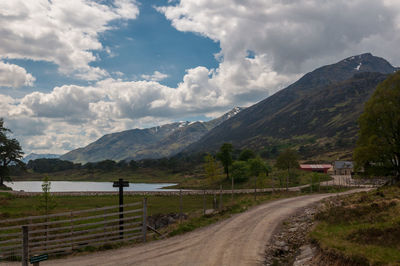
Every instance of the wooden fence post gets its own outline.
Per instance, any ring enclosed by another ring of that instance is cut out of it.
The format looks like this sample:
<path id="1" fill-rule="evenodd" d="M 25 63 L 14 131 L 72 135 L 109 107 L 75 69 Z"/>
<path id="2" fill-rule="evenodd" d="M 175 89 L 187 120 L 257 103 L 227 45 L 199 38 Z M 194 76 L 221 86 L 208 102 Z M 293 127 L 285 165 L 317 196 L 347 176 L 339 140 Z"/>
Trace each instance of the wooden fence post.
<path id="1" fill-rule="evenodd" d="M 205 194 L 206 196 L 206 192 L 204 189 L 203 192 L 203 215 L 207 214 L 206 213 L 206 197 Z"/>
<path id="2" fill-rule="evenodd" d="M 219 210 L 221 211 L 223 207 L 223 201 L 222 190 L 222 186 L 220 183 L 220 195 Z"/>
<path id="3" fill-rule="evenodd" d="M 275 178 L 273 177 L 271 177 L 272 183 L 272 192 L 276 191 L 275 190 L 275 188 L 274 184 Z"/>
<path id="4" fill-rule="evenodd" d="M 103 211 L 104 215 L 103 219 L 104 223 L 103 228 L 104 228 L 103 230 L 106 235 L 107 233 L 106 238 L 106 240 L 109 240 L 110 236 L 112 239 L 112 235 L 108 235 L 107 232 L 108 231 L 107 228 L 107 224 L 106 219 L 107 221 L 106 217 L 107 211 L 105 210 Z"/>
<path id="5" fill-rule="evenodd" d="M 22 266 L 28 266 L 29 262 L 29 231 L 28 226 L 22 226 L 23 238 L 23 247 L 22 262 Z"/>
<path id="6" fill-rule="evenodd" d="M 142 230 L 143 238 L 143 242 L 146 242 L 147 236 L 147 198 L 144 198 L 143 201 L 143 215 Z"/>
<path id="7" fill-rule="evenodd" d="M 231 200 L 233 203 L 234 191 L 234 179 L 232 175 L 231 179 L 232 177 L 231 184 Z"/>
<path id="8" fill-rule="evenodd" d="M 254 186 L 255 184 L 254 191 L 254 200 L 256 200 L 257 190 L 257 176 L 255 176 L 255 182 Z"/>
<path id="9" fill-rule="evenodd" d="M 179 195 L 180 199 L 179 206 L 180 210 L 179 208 L 179 219 L 180 223 L 182 223 L 183 215 L 183 206 L 182 193 L 182 189 L 180 189 Z"/>
<path id="10" fill-rule="evenodd" d="M 71 211 L 70 214 L 70 237 L 72 238 L 74 234 L 73 218 L 73 211 Z M 71 251 L 73 251 L 73 241 L 71 241 Z"/>
<path id="11" fill-rule="evenodd" d="M 216 196 L 216 192 L 214 189 L 213 194 L 213 209 L 217 209 L 217 201 Z"/>

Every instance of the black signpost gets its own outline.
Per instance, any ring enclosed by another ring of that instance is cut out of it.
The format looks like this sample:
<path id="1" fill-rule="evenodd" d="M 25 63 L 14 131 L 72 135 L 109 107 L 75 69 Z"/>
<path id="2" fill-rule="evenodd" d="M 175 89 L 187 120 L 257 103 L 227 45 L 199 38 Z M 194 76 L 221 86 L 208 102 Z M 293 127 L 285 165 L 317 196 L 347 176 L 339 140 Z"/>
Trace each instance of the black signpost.
<path id="1" fill-rule="evenodd" d="M 33 266 L 39 266 L 39 262 L 43 261 L 48 260 L 48 254 L 41 254 L 43 255 L 34 256 L 29 259 L 31 264 L 33 264 Z"/>
<path id="2" fill-rule="evenodd" d="M 123 239 L 123 228 L 124 230 L 123 223 L 123 217 L 124 219 L 123 210 L 123 187 L 129 187 L 129 182 L 122 179 L 118 179 L 120 180 L 113 183 L 113 187 L 118 187 L 119 189 L 119 220 L 120 218 L 119 222 L 120 228 L 119 226 L 120 234 L 120 239 Z"/>

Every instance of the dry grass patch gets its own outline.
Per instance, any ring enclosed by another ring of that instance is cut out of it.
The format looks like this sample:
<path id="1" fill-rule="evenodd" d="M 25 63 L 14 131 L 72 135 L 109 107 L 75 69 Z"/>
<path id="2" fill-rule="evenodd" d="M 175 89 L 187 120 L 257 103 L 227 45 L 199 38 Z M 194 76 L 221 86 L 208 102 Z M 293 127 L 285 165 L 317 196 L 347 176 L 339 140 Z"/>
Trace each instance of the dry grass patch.
<path id="1" fill-rule="evenodd" d="M 373 191 L 354 194 L 339 198 L 329 199 L 326 203 L 325 208 L 319 212 L 316 216 L 318 223 L 316 227 L 311 233 L 311 237 L 319 246 L 323 253 L 330 255 L 355 264 L 364 265 L 400 265 L 400 187 L 394 186 L 392 187 L 384 187 Z"/>

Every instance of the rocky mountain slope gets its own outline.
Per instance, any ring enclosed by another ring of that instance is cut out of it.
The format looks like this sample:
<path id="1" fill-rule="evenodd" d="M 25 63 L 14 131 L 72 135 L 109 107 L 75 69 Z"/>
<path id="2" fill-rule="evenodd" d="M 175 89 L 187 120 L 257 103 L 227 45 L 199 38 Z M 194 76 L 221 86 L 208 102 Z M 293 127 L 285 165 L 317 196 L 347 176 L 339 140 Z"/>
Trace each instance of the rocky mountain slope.
<path id="1" fill-rule="evenodd" d="M 83 163 L 90 162 L 94 162 L 109 159 L 117 161 L 125 159 L 132 159 L 137 160 L 147 158 L 157 158 L 174 155 L 190 144 L 198 140 L 210 130 L 224 121 L 234 116 L 242 110 L 242 108 L 236 107 L 221 117 L 205 122 L 178 122 L 150 128 L 142 129 L 134 129 L 116 133 L 105 135 L 96 141 L 84 147 L 69 152 L 61 156 L 60 159 Z"/>
<path id="2" fill-rule="evenodd" d="M 279 148 L 290 145 L 297 146 L 304 155 L 315 155 L 315 153 L 324 153 L 334 150 L 349 150 L 354 145 L 357 132 L 357 119 L 363 110 L 364 104 L 371 95 L 377 84 L 384 80 L 388 74 L 393 73 L 399 69 L 394 67 L 384 59 L 367 53 L 345 59 L 335 64 L 324 66 L 306 74 L 296 82 L 284 89 L 256 104 L 247 108 L 234 117 L 221 124 L 206 134 L 198 141 L 187 147 L 183 152 L 188 153 L 210 151 L 216 151 L 223 142 L 232 142 L 236 148 L 250 147 L 254 149 L 267 151 L 272 148 Z"/>

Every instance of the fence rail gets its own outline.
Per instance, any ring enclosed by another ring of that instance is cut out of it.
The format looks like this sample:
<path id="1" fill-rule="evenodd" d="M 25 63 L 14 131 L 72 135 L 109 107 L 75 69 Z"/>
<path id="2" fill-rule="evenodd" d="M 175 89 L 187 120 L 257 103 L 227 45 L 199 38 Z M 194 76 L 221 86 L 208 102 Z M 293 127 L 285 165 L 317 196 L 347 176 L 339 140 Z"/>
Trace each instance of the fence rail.
<path id="1" fill-rule="evenodd" d="M 51 255 L 64 253 L 68 253 L 88 247 L 96 247 L 105 245 L 131 241 L 146 240 L 147 228 L 143 222 L 146 222 L 146 216 L 147 208 L 146 199 L 142 202 L 138 202 L 121 205 L 117 205 L 78 211 L 72 211 L 55 214 L 9 219 L 0 221 L 0 260 L 26 260 L 29 256 L 45 253 Z M 123 208 L 122 213 L 119 208 Z"/>

